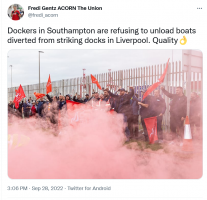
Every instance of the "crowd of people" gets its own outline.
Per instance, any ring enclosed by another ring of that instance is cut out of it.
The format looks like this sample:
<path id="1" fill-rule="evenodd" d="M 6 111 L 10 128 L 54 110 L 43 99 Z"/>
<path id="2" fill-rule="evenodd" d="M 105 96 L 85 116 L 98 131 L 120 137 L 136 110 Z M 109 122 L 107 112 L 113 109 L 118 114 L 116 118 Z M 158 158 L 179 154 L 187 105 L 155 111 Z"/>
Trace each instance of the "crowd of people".
<path id="1" fill-rule="evenodd" d="M 129 92 L 120 87 L 116 92 L 112 93 L 108 88 L 104 89 L 100 95 L 98 92 L 93 92 L 91 97 L 86 93 L 85 98 L 81 98 L 81 95 L 77 94 L 74 97 L 68 94 L 65 96 L 60 95 L 51 97 L 48 93 L 45 98 L 41 98 L 37 100 L 32 100 L 32 98 L 26 99 L 19 104 L 19 108 L 17 110 L 12 100 L 8 105 L 9 113 L 15 113 L 21 117 L 26 118 L 33 116 L 44 118 L 48 112 L 51 124 L 58 124 L 58 112 L 63 109 L 67 109 L 66 100 L 68 100 L 82 104 L 88 104 L 94 107 L 100 106 L 104 102 L 108 105 L 109 109 L 108 109 L 123 115 L 123 119 L 126 125 L 124 130 L 127 140 L 134 139 L 139 139 L 139 133 L 144 134 L 145 141 L 149 141 L 148 134 L 144 118 L 157 117 L 157 126 L 158 142 L 163 143 L 163 130 L 162 126 L 163 116 L 166 110 L 166 102 L 162 97 L 159 90 L 154 90 L 153 95 L 148 95 L 143 100 L 134 92 L 134 88 L 131 86 Z M 161 86 L 162 93 L 171 99 L 170 104 L 170 127 L 172 138 L 172 140 L 178 140 L 183 138 L 184 128 L 184 123 L 187 113 L 187 97 L 184 95 L 182 87 L 177 87 L 175 94 L 170 93 Z M 200 126 L 200 122 L 202 114 L 201 104 L 201 100 L 197 93 L 193 92 L 191 94 L 189 119 L 191 124 L 192 132 L 193 134 L 195 126 L 198 130 Z M 146 91 L 141 91 L 142 97 Z M 139 118 L 141 118 L 141 125 L 139 125 Z"/>

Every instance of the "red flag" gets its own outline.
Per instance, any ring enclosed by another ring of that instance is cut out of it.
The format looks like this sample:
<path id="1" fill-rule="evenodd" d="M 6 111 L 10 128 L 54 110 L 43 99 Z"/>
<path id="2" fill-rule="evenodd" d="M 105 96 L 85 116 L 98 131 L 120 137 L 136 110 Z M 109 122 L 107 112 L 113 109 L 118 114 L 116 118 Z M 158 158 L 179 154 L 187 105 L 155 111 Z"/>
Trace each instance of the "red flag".
<path id="1" fill-rule="evenodd" d="M 94 82 L 101 91 L 102 89 L 96 78 L 91 74 L 91 79 L 93 84 Z"/>
<path id="2" fill-rule="evenodd" d="M 39 93 L 34 92 L 34 94 L 36 98 L 36 99 L 43 98 L 41 97 L 45 96 L 45 94 Z"/>
<path id="3" fill-rule="evenodd" d="M 16 90 L 16 94 L 14 100 L 15 106 L 17 110 L 19 107 L 19 103 L 22 99 L 26 97 L 23 89 L 21 85 L 21 83 L 17 91 Z"/>
<path id="4" fill-rule="evenodd" d="M 17 90 L 15 90 L 15 93 L 17 93 Z"/>
<path id="5" fill-rule="evenodd" d="M 67 110 L 70 109 L 74 110 L 74 106 L 73 108 L 74 105 L 79 105 L 82 103 L 72 101 L 70 100 L 66 100 Z"/>
<path id="6" fill-rule="evenodd" d="M 157 130 L 157 117 L 152 117 L 150 118 L 145 118 L 144 120 L 147 130 L 149 138 L 150 144 L 153 144 L 157 139 L 158 141 Z"/>
<path id="7" fill-rule="evenodd" d="M 81 103 L 69 100 L 66 100 L 66 103 L 68 103 L 72 105 L 78 104 L 82 104 Z"/>
<path id="8" fill-rule="evenodd" d="M 46 92 L 47 94 L 51 92 L 52 92 L 52 86 L 50 76 L 50 74 L 48 80 L 46 87 Z"/>
<path id="9" fill-rule="evenodd" d="M 155 89 L 164 81 L 165 76 L 167 72 L 169 60 L 169 58 L 165 69 L 164 72 L 158 81 L 149 87 L 146 92 L 145 92 L 143 96 L 143 101 L 146 97 L 147 96 Z"/>

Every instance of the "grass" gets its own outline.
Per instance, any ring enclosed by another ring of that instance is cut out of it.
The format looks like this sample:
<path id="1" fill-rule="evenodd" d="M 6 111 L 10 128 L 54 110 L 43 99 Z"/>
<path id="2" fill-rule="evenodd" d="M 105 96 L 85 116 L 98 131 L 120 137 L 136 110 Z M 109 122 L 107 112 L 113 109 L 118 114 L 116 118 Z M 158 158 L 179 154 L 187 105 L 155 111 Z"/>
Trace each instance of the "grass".
<path id="1" fill-rule="evenodd" d="M 127 145 L 127 148 L 132 149 L 132 146 L 129 144 L 134 143 L 136 142 L 137 144 L 138 149 L 142 151 L 144 151 L 146 149 L 151 149 L 153 151 L 157 151 L 164 148 L 163 147 L 160 143 L 159 145 L 159 143 L 149 144 L 149 142 L 142 141 L 138 141 L 134 139 L 129 140 L 131 141 L 125 142 L 125 145 Z"/>
<path id="2" fill-rule="evenodd" d="M 194 154 L 191 152 L 184 152 L 179 149 L 179 148 L 175 150 L 171 150 L 168 146 L 157 143 L 151 144 L 149 144 L 149 142 L 142 141 L 140 140 L 138 141 L 133 139 L 127 142 L 125 142 L 126 148 L 136 150 L 143 151 L 143 152 L 147 150 L 148 149 L 155 152 L 161 149 L 163 149 L 163 153 L 166 154 L 172 154 L 169 156 L 173 156 L 184 161 L 185 160 L 187 160 L 192 159 Z"/>
<path id="3" fill-rule="evenodd" d="M 153 151 L 157 151 L 161 149 L 163 149 L 162 145 L 158 143 L 151 144 L 147 143 L 146 144 L 146 149 L 151 149 Z"/>

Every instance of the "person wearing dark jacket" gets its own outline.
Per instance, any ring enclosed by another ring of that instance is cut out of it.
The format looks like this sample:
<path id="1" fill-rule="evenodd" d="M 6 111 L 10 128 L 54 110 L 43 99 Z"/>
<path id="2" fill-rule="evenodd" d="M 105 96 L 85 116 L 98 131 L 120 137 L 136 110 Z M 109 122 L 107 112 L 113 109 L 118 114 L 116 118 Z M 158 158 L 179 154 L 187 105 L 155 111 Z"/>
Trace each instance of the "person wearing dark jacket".
<path id="1" fill-rule="evenodd" d="M 104 89 L 104 97 L 103 101 L 104 101 L 110 104 L 111 105 L 111 109 L 114 109 L 115 107 L 115 102 L 114 98 L 111 97 L 106 89 Z"/>
<path id="2" fill-rule="evenodd" d="M 140 102 L 139 97 L 138 99 L 138 94 L 135 94 L 130 100 L 130 104 L 132 108 L 132 114 L 130 116 L 130 121 L 128 121 L 129 125 L 130 133 L 132 138 L 135 137 L 133 138 L 138 138 L 139 129 L 138 127 L 139 111 L 139 107 L 138 102 Z"/>
<path id="3" fill-rule="evenodd" d="M 144 133 L 145 141 L 148 142 L 149 140 L 148 134 L 144 119 L 147 118 L 152 117 L 151 112 L 151 96 L 149 95 L 145 97 L 145 99 L 140 102 L 137 103 L 142 107 L 140 109 L 141 121 Z M 145 91 L 142 91 L 142 95 L 144 95 Z"/>
<path id="4" fill-rule="evenodd" d="M 63 107 L 66 107 L 66 100 L 65 96 L 59 95 L 58 105 L 58 109 L 61 110 L 62 110 Z M 67 97 L 67 99 L 68 99 L 68 98 Z"/>
<path id="5" fill-rule="evenodd" d="M 122 88 L 118 91 L 120 91 L 120 95 L 116 95 L 112 93 L 108 90 L 108 87 L 107 90 L 109 94 L 112 98 L 115 98 L 116 103 L 116 107 L 115 109 L 117 113 L 123 114 L 124 118 L 124 122 L 127 122 L 127 117 L 131 112 L 130 100 L 134 95 L 134 91 L 133 87 L 130 87 L 131 91 L 130 93 L 126 94 L 125 95 L 125 90 L 126 89 Z M 128 128 L 128 126 L 126 126 L 125 131 L 125 133 L 126 135 L 128 141 L 130 137 L 130 132 Z"/>
<path id="6" fill-rule="evenodd" d="M 67 103 L 68 99 L 70 101 L 72 101 L 72 99 L 70 95 L 68 93 L 65 97 L 65 104 L 63 105 L 67 111 Z"/>
<path id="7" fill-rule="evenodd" d="M 22 108 L 24 103 L 22 100 L 19 104 L 19 109 L 18 107 L 19 114 L 22 118 L 23 115 L 22 112 Z"/>
<path id="8" fill-rule="evenodd" d="M 66 107 L 66 103 L 65 96 L 60 96 L 62 97 L 58 97 L 60 98 L 59 105 L 59 110 L 62 110 L 63 107 Z"/>
<path id="9" fill-rule="evenodd" d="M 85 97 L 84 102 L 87 103 L 85 102 L 89 101 L 89 94 L 86 94 Z"/>
<path id="10" fill-rule="evenodd" d="M 69 94 L 68 93 L 65 97 L 66 100 L 72 100 Z"/>
<path id="11" fill-rule="evenodd" d="M 31 107 L 29 103 L 25 100 L 24 104 L 23 102 L 22 113 L 24 114 L 24 118 L 29 118 L 30 116 L 30 111 Z"/>
<path id="12" fill-rule="evenodd" d="M 195 131 L 195 126 L 198 134 L 200 132 L 200 128 L 202 112 L 202 105 L 200 97 L 198 96 L 196 92 L 192 92 L 191 94 L 190 107 L 189 117 L 191 130 L 193 136 L 194 136 L 196 132 Z M 197 136 L 201 136 L 199 135 L 197 134 Z"/>
<path id="13" fill-rule="evenodd" d="M 162 124 L 163 116 L 166 110 L 166 105 L 165 101 L 161 96 L 159 90 L 155 90 L 154 92 L 154 96 L 152 98 L 151 105 L 152 105 L 151 107 L 152 117 L 156 116 L 157 118 L 157 129 L 158 139 L 160 143 L 163 141 L 163 137 Z"/>
<path id="14" fill-rule="evenodd" d="M 73 101 L 80 103 L 81 103 L 85 102 L 81 99 L 81 96 L 76 94 L 73 98 Z"/>
<path id="15" fill-rule="evenodd" d="M 43 110 L 44 104 L 47 102 L 42 99 L 44 98 L 40 98 L 40 100 L 37 107 L 37 112 L 40 117 L 43 117 Z"/>
<path id="16" fill-rule="evenodd" d="M 169 93 L 169 92 L 164 89 L 164 87 L 161 87 L 161 89 L 165 95 L 171 99 L 172 99 L 171 103 L 170 104 L 170 127 L 174 140 L 178 135 L 181 137 L 181 141 L 183 139 L 184 129 L 184 121 L 186 117 L 187 111 L 187 98 L 183 93 L 183 88 L 181 87 L 177 87 L 176 90 L 176 94 Z M 177 134 L 176 132 L 177 129 Z"/>

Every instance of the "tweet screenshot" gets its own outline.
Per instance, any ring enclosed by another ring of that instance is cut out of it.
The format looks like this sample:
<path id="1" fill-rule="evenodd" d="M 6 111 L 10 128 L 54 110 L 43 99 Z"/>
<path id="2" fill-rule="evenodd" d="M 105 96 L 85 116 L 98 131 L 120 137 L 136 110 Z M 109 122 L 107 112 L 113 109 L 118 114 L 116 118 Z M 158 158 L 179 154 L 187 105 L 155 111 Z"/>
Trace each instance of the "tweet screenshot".
<path id="1" fill-rule="evenodd" d="M 207 148 L 205 104 L 206 98 L 205 82 L 207 50 L 206 32 L 207 4 L 206 0 L 144 0 L 110 0 L 45 1 L 8 0 L 1 2 L 1 28 L 0 113 L 0 177 L 0 200 L 13 200 L 78 199 L 82 200 L 89 199 L 118 200 L 123 199 L 158 200 L 162 199 L 177 200 L 207 200 Z"/>

